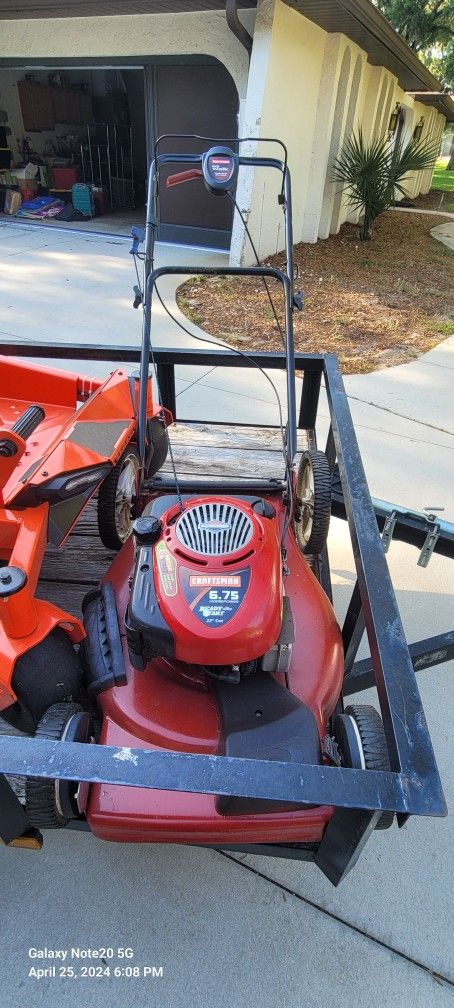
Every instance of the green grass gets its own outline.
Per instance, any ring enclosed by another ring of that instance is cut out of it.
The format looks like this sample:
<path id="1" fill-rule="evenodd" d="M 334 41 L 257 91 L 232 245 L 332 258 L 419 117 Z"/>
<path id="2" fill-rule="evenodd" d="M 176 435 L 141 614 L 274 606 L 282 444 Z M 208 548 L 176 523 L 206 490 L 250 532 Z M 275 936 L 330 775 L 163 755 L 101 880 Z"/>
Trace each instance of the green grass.
<path id="1" fill-rule="evenodd" d="M 445 190 L 451 192 L 454 199 L 454 171 L 446 171 L 446 159 L 436 161 L 431 187 L 432 189 L 441 190 Z"/>
<path id="2" fill-rule="evenodd" d="M 438 333 L 442 333 L 443 335 L 448 336 L 454 334 L 454 322 L 435 322 L 433 326 L 434 331 Z"/>

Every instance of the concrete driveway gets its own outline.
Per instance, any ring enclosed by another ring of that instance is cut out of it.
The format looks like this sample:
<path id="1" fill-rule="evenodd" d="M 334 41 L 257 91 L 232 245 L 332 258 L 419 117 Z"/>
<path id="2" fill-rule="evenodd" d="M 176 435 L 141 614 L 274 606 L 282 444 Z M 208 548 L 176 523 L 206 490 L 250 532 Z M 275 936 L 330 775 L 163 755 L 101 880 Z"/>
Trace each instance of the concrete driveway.
<path id="1" fill-rule="evenodd" d="M 311 865 L 194 849 L 108 845 L 81 834 L 49 833 L 41 855 L 5 851 L 1 919 L 2 949 L 1 1002 L 7 1008 L 25 1004 L 75 1006 L 83 999 L 96 1006 L 213 1006 L 221 1000 L 235 1008 L 246 1003 L 252 1008 L 314 1008 L 324 1003 L 369 1008 L 371 1004 L 443 1008 L 453 1003 L 454 966 L 452 950 L 453 858 L 451 820 L 417 820 L 372 837 L 352 874 L 335 890 Z M 0 228 L 0 338 L 140 344 L 140 317 L 131 308 L 131 289 L 135 279 L 126 241 L 9 224 Z M 346 386 L 372 494 L 414 507 L 445 506 L 445 518 L 454 521 L 454 409 L 452 393 L 454 342 L 451 338 L 416 362 L 370 375 L 349 377 Z M 178 375 L 178 415 L 241 419 L 270 422 L 275 413 L 273 394 L 264 378 L 248 372 L 193 368 Z M 453 573 L 447 561 L 434 556 L 427 571 L 416 566 L 416 551 L 395 543 L 388 558 L 409 641 L 453 627 Z M 156 978 L 31 978 L 29 949 L 97 948 L 131 946 L 137 966 L 156 966 Z M 452 667 L 420 673 L 419 682 L 448 803 L 452 804 Z M 341 619 L 353 581 L 353 563 L 343 524 L 333 520 L 329 539 L 337 610 Z M 172 333 L 165 317 L 158 315 L 156 344 L 191 343 L 188 335 Z M 160 247 L 159 260 L 185 261 L 188 252 Z M 320 445 L 327 431 L 327 405 L 321 401 Z M 192 262 L 207 262 L 210 257 L 191 254 Z"/>

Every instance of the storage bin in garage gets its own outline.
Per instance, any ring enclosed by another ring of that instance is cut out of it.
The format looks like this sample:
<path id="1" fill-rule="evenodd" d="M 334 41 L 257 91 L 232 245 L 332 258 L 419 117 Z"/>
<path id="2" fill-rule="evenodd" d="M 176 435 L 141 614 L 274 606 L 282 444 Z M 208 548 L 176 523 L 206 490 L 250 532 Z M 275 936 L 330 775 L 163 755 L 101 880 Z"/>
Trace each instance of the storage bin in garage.
<path id="1" fill-rule="evenodd" d="M 88 218 L 92 218 L 94 215 L 94 200 L 91 186 L 83 183 L 79 183 L 72 186 L 72 204 L 75 209 Z"/>
<path id="2" fill-rule="evenodd" d="M 79 168 L 75 165 L 70 167 L 53 167 L 52 172 L 54 187 L 57 189 L 68 190 L 72 188 L 72 186 L 79 182 L 80 176 Z"/>

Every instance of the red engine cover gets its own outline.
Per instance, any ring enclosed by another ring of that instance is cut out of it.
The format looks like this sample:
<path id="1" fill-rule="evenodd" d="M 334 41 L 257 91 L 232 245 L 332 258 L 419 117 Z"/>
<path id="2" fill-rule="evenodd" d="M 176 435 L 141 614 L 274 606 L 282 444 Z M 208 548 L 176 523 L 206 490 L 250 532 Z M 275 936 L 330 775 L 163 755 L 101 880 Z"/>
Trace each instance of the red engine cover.
<path id="1" fill-rule="evenodd" d="M 188 500 L 182 514 L 173 506 L 162 517 L 162 537 L 154 549 L 154 577 L 156 594 L 161 613 L 174 633 L 176 659 L 189 664 L 212 665 L 238 664 L 259 658 L 277 642 L 281 628 L 283 595 L 279 523 L 271 507 L 270 518 L 257 513 L 248 501 L 213 496 Z"/>

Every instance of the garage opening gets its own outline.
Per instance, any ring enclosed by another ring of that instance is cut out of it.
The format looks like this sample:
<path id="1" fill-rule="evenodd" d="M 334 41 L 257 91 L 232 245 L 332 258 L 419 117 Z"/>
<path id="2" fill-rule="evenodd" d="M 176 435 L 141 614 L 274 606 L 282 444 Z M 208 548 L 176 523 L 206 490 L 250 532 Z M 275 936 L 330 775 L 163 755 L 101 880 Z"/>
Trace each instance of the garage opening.
<path id="1" fill-rule="evenodd" d="M 152 158 L 157 137 L 166 133 L 197 133 L 213 137 L 237 135 L 238 96 L 232 78 L 220 63 L 207 57 L 201 61 L 168 62 L 158 61 L 121 66 L 79 65 L 0 67 L 0 221 L 12 220 L 129 235 L 131 226 L 145 223 L 147 165 Z M 200 183 L 167 192 L 163 184 L 158 240 L 227 249 L 230 245 L 232 218 L 230 203 L 211 200 Z M 192 153 L 202 146 L 186 141 L 180 148 Z M 175 145 L 167 140 L 160 150 L 168 151 Z"/>

